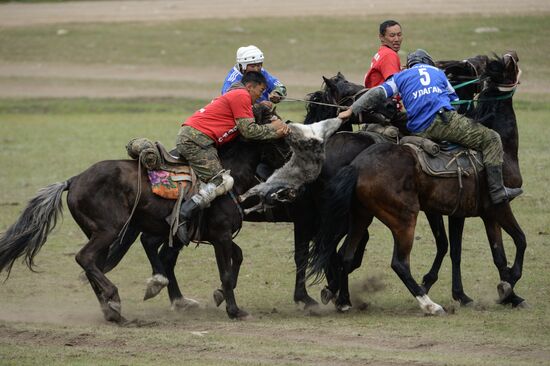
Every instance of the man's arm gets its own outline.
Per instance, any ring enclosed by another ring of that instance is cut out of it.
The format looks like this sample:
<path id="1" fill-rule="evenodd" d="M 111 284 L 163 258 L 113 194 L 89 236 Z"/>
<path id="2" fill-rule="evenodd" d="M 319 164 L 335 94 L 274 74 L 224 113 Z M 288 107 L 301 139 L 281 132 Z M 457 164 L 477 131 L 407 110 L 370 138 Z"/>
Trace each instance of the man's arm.
<path id="1" fill-rule="evenodd" d="M 260 125 L 255 122 L 254 118 L 239 118 L 235 119 L 238 130 L 246 139 L 255 140 L 259 140 L 276 139 L 284 136 L 288 134 L 289 130 L 288 126 L 279 120 L 273 121 L 272 123 L 264 125 Z"/>
<path id="2" fill-rule="evenodd" d="M 350 108 L 340 113 L 338 117 L 342 119 L 347 119 L 353 114 L 357 115 L 366 110 L 372 109 L 379 104 L 385 101 L 388 97 L 386 89 L 381 85 L 368 90 L 365 94 L 364 94 L 356 101 L 352 105 Z"/>
<path id="3" fill-rule="evenodd" d="M 268 84 L 268 89 L 271 102 L 278 103 L 281 98 L 287 95 L 287 90 L 285 85 L 278 79 L 269 73 L 264 69 L 265 74 Z"/>

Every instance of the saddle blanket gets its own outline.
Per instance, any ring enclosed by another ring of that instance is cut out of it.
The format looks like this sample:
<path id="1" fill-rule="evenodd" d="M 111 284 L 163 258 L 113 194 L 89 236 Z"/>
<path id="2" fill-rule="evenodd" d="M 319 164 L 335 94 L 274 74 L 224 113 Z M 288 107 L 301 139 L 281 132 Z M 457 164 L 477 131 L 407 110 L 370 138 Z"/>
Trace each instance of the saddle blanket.
<path id="1" fill-rule="evenodd" d="M 193 184 L 193 176 L 188 172 L 178 172 L 178 173 L 162 170 L 148 170 L 148 175 L 151 185 L 153 193 L 166 199 L 178 199 L 180 191 L 179 185 L 181 185 L 181 190 L 185 198 L 189 193 Z"/>

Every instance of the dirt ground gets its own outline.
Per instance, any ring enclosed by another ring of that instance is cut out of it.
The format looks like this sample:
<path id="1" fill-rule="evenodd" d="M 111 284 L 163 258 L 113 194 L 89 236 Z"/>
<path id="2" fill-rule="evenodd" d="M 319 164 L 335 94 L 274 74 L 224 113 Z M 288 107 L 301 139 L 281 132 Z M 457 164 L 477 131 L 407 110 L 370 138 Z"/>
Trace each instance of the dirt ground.
<path id="1" fill-rule="evenodd" d="M 496 13 L 509 14 L 550 12 L 550 2 L 543 0 L 503 0 L 446 2 L 433 0 L 416 1 L 400 0 L 392 1 L 372 0 L 367 3 L 354 0 L 333 1 L 329 0 L 302 0 L 256 1 L 252 7 L 247 0 L 225 1 L 221 0 L 195 1 L 162 0 L 158 1 L 84 1 L 64 3 L 46 3 L 32 4 L 10 3 L 0 5 L 0 28 L 59 23 L 147 21 L 169 21 L 183 19 L 257 17 L 286 17 L 316 15 L 334 15 L 349 16 L 385 14 L 399 15 L 428 13 L 445 15 L 463 13 L 489 14 Z M 32 63 L 10 63 L 0 62 L 0 78 L 3 78 L 0 97 L 159 97 L 163 96 L 209 98 L 218 92 L 211 87 L 191 88 L 161 87 L 133 88 L 126 85 L 91 83 L 84 88 L 75 80 L 106 80 L 196 82 L 199 74 L 203 84 L 217 84 L 225 77 L 226 69 L 209 70 L 178 67 L 145 67 L 122 65 L 91 65 Z M 277 74 L 298 96 L 319 86 L 319 74 L 290 73 L 280 69 Z M 538 85 L 535 81 L 522 86 L 522 90 L 547 90 L 545 85 Z M 351 80 L 362 80 L 362 75 L 345 75 Z M 51 79 L 66 81 L 53 83 Z"/>

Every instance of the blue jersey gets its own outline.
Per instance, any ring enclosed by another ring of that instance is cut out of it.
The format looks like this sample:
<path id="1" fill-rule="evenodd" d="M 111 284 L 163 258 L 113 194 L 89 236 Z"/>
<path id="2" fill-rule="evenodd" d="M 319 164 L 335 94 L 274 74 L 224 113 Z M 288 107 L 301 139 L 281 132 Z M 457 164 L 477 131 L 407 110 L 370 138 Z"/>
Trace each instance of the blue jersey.
<path id="1" fill-rule="evenodd" d="M 255 102 L 269 101 L 269 95 L 277 86 L 281 86 L 283 85 L 278 79 L 271 75 L 264 69 L 262 67 L 261 72 L 267 80 L 267 85 L 266 89 L 260 98 Z M 243 74 L 239 70 L 237 66 L 234 66 L 229 72 L 226 77 L 223 85 L 221 91 L 221 95 L 225 94 L 233 83 L 241 81 Z"/>
<path id="2" fill-rule="evenodd" d="M 409 69 L 405 70 L 393 75 L 389 80 L 382 84 L 388 97 L 398 94 L 400 94 L 407 113 L 408 120 L 407 125 L 407 129 L 413 133 L 421 132 L 429 127 L 440 109 L 454 110 L 450 102 L 459 99 L 443 71 L 435 67 L 424 64 L 417 64 Z"/>

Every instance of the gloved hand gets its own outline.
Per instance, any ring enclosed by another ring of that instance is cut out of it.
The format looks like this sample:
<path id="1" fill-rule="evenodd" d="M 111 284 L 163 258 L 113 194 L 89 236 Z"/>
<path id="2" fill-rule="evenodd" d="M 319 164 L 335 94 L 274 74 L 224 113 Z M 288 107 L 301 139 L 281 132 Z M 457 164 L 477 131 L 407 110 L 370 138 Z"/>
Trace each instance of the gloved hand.
<path id="1" fill-rule="evenodd" d="M 279 103 L 281 101 L 282 97 L 278 92 L 274 91 L 273 92 L 269 94 L 269 98 L 271 102 L 275 103 Z"/>

